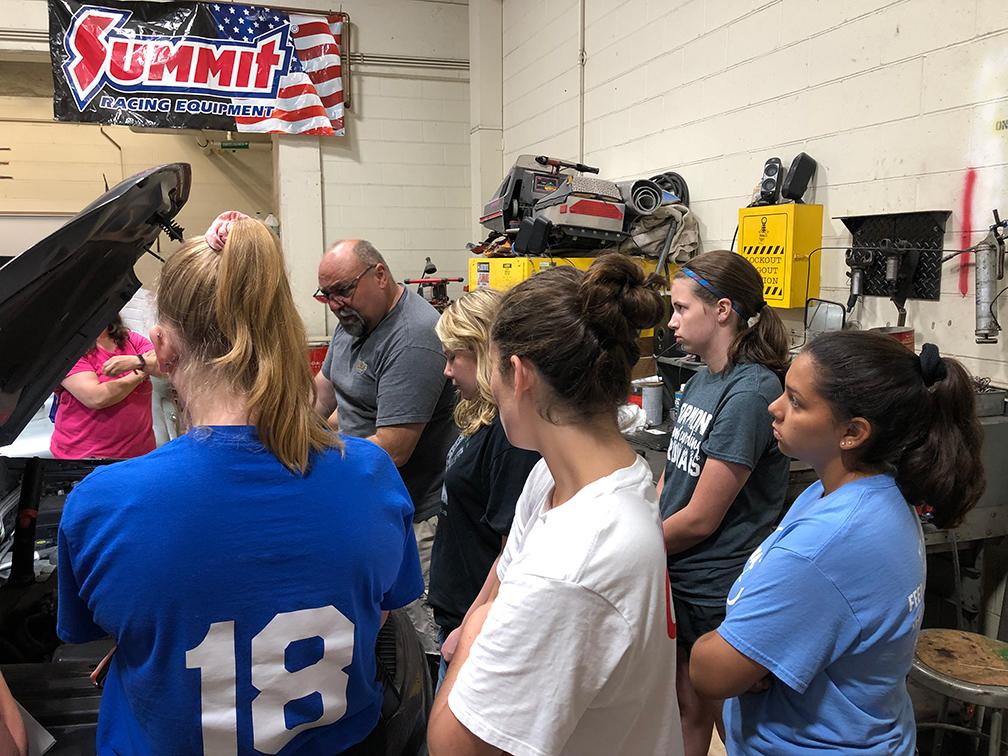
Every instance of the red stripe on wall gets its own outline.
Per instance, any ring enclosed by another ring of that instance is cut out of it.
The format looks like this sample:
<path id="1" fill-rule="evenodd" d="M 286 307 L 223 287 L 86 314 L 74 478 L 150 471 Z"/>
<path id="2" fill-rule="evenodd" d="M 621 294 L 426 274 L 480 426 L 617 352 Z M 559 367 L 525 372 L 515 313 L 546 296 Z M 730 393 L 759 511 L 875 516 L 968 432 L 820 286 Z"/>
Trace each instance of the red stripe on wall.
<path id="1" fill-rule="evenodd" d="M 976 172 L 974 168 L 968 168 L 966 175 L 964 185 L 962 208 L 962 217 L 961 248 L 965 249 L 971 246 L 972 230 L 972 213 L 973 195 L 976 177 Z M 971 253 L 966 253 L 959 256 L 959 292 L 964 298 L 968 293 L 971 262 Z"/>

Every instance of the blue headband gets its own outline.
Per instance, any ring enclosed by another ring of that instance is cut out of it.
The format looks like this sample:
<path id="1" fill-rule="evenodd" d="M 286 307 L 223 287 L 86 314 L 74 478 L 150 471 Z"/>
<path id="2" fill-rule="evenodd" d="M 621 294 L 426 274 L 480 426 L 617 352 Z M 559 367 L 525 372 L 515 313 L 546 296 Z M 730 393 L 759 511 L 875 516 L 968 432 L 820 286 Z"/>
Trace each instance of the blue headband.
<path id="1" fill-rule="evenodd" d="M 730 299 L 732 308 L 740 317 L 745 318 L 741 310 L 734 301 L 720 293 L 714 285 L 687 267 L 679 268 L 683 274 L 695 281 L 701 286 L 707 290 L 718 300 L 723 298 Z"/>

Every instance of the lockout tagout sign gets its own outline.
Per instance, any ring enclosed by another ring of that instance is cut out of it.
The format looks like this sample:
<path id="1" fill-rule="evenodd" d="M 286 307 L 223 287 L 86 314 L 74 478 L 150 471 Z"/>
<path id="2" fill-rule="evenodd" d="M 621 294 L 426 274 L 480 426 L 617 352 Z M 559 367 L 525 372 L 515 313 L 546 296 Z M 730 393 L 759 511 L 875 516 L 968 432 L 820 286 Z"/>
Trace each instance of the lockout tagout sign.
<path id="1" fill-rule="evenodd" d="M 54 83 L 54 114 L 57 120 L 162 128 L 185 128 L 267 133 L 272 132 L 343 136 L 344 127 L 342 43 L 345 17 L 340 14 L 326 15 L 300 14 L 267 7 L 220 2 L 126 2 L 111 0 L 94 5 L 70 0 L 49 0 L 49 34 Z"/>

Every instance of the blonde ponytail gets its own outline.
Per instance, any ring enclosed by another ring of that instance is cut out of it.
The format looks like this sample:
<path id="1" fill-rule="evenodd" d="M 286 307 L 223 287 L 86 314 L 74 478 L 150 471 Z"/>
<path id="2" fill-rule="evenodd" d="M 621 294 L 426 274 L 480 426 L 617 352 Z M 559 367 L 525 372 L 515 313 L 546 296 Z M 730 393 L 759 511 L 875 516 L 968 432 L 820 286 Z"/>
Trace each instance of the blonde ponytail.
<path id="1" fill-rule="evenodd" d="M 190 240 L 164 266 L 157 296 L 160 317 L 174 326 L 185 348 L 178 369 L 187 372 L 187 385 L 206 391 L 221 387 L 246 398 L 251 419 L 264 446 L 294 473 L 307 473 L 311 454 L 340 445 L 339 439 L 314 410 L 314 384 L 304 352 L 306 340 L 304 326 L 294 306 L 282 255 L 274 237 L 263 224 L 250 218 L 233 222 L 222 252 L 216 252 L 201 238 Z"/>

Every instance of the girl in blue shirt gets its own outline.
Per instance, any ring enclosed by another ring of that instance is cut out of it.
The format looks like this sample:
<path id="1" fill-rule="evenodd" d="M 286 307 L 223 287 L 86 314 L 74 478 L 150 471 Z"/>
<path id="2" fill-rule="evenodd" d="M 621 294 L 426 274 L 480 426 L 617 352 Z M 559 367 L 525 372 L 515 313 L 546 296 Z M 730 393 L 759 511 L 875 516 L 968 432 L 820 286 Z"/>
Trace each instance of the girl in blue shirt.
<path id="1" fill-rule="evenodd" d="M 727 598 L 727 617 L 717 630 L 704 635 L 694 647 L 689 674 L 702 695 L 727 699 L 724 712 L 729 753 L 764 754 L 835 753 L 914 754 L 915 724 L 906 685 L 920 626 L 925 577 L 924 546 L 915 507 L 930 506 L 938 527 L 955 527 L 984 491 L 980 427 L 975 417 L 972 379 L 957 361 L 941 358 L 935 345 L 925 344 L 919 357 L 887 336 L 865 332 L 838 332 L 821 335 L 796 359 L 787 374 L 784 394 L 770 406 L 774 433 L 784 453 L 810 463 L 821 478 L 800 496 L 774 532 L 753 553 Z"/>
<path id="2" fill-rule="evenodd" d="M 423 590 L 410 497 L 389 455 L 368 440 L 338 437 L 315 411 L 311 374 L 304 354 L 305 332 L 294 304 L 277 239 L 256 219 L 224 217 L 215 224 L 216 235 L 189 240 L 165 262 L 157 291 L 158 321 L 151 333 L 158 364 L 182 397 L 191 427 L 187 433 L 144 456 L 95 470 L 69 494 L 60 526 L 58 632 L 65 642 L 82 643 L 110 636 L 118 643 L 105 682 L 98 722 L 97 752 L 132 754 L 330 754 L 383 749 L 382 683 L 377 680 L 376 637 L 388 611 L 410 604 Z"/>

